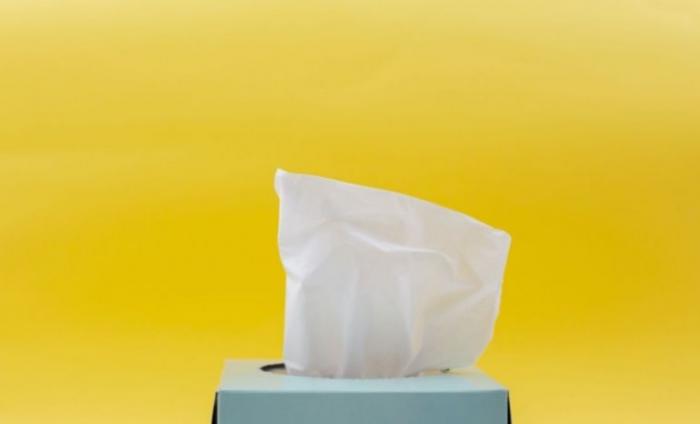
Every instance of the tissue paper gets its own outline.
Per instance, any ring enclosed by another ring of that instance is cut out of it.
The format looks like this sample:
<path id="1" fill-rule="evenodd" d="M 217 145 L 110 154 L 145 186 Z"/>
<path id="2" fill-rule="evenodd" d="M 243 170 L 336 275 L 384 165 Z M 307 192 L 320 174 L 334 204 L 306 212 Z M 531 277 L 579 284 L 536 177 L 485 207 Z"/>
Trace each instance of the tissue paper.
<path id="1" fill-rule="evenodd" d="M 280 200 L 279 223 L 279 252 L 286 274 L 286 293 L 284 359 L 288 372 L 295 375 L 344 378 L 371 378 L 412 376 L 424 371 L 471 366 L 490 341 L 499 307 L 501 286 L 510 242 L 510 235 L 463 214 L 410 196 L 309 175 L 296 174 L 278 170 L 275 179 L 275 188 Z"/>

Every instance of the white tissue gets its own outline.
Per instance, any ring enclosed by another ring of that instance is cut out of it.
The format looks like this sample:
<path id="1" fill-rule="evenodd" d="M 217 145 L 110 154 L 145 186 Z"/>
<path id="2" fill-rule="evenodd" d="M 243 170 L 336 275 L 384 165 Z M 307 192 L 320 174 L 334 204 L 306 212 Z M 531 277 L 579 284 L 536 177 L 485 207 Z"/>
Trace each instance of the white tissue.
<path id="1" fill-rule="evenodd" d="M 293 174 L 278 169 L 275 179 L 275 187 L 280 200 L 278 249 L 286 274 L 286 297 L 284 359 L 289 374 L 321 377 L 368 378 L 412 376 L 424 371 L 473 365 L 491 338 L 499 307 L 501 286 L 510 242 L 509 235 L 465 215 L 410 196 L 309 175 Z"/>

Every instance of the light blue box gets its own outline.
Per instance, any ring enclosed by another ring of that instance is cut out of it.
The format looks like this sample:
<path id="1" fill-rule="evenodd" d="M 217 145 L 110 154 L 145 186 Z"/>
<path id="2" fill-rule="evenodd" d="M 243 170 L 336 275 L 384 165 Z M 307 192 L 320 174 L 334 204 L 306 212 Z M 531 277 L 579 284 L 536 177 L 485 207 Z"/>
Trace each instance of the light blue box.
<path id="1" fill-rule="evenodd" d="M 228 360 L 225 364 L 223 374 L 216 396 L 212 424 L 267 424 L 292 423 L 315 424 L 425 424 L 506 424 L 511 423 L 508 390 L 478 370 L 458 370 L 426 376 L 388 379 L 335 379 L 292 376 L 276 372 L 264 371 L 260 368 L 280 361 L 270 360 Z"/>

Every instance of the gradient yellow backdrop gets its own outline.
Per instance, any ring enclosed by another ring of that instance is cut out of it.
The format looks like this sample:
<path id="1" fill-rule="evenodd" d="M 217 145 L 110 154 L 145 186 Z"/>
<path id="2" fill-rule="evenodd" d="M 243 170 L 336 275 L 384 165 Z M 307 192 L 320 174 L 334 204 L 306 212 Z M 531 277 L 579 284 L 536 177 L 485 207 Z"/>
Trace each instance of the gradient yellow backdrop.
<path id="1" fill-rule="evenodd" d="M 281 355 L 284 277 L 276 251 L 277 201 L 271 185 L 275 167 L 318 174 L 412 194 L 470 214 L 511 233 L 513 240 L 495 338 L 479 364 L 511 388 L 515 423 L 691 423 L 700 421 L 700 312 L 700 4 L 696 1 L 397 1 L 251 1 L 0 1 L 0 423 L 206 423 L 223 358 Z"/>

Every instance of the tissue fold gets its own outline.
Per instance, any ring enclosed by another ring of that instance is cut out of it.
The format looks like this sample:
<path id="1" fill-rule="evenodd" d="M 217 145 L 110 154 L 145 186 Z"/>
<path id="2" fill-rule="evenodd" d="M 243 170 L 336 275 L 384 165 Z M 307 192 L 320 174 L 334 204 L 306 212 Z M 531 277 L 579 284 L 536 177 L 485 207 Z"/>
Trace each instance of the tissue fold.
<path id="1" fill-rule="evenodd" d="M 275 188 L 280 200 L 278 243 L 280 256 L 286 273 L 286 292 L 284 358 L 288 372 L 295 375 L 344 378 L 371 378 L 412 376 L 424 371 L 471 366 L 489 342 L 499 307 L 501 286 L 510 242 L 509 235 L 465 215 L 410 196 L 309 175 L 296 174 L 278 170 L 275 177 Z"/>

